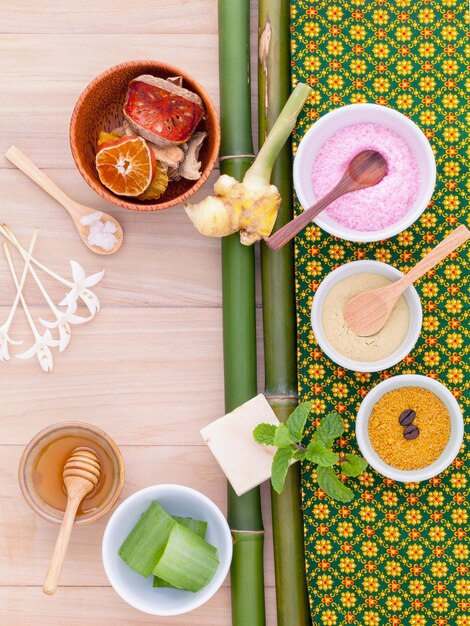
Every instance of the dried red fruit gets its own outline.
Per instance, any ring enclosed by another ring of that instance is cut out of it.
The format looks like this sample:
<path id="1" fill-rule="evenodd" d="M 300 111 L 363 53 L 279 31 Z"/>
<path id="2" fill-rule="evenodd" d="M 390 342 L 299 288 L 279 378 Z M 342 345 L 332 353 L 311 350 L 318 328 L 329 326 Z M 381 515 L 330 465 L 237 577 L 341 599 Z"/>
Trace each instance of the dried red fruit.
<path id="1" fill-rule="evenodd" d="M 201 99 L 191 91 L 184 89 L 165 80 L 150 76 L 142 76 L 130 82 L 123 111 L 126 118 L 134 131 L 146 139 L 159 145 L 178 144 L 184 143 L 191 137 L 203 116 L 204 112 Z"/>

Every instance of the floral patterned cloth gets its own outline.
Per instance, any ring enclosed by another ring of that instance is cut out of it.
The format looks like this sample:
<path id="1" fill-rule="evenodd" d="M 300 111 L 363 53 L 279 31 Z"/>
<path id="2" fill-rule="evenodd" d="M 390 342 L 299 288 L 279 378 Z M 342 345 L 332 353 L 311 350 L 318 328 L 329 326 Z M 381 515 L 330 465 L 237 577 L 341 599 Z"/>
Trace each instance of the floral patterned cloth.
<path id="1" fill-rule="evenodd" d="M 370 258 L 390 263 L 405 272 L 458 224 L 468 221 L 470 182 L 468 177 L 470 106 L 470 46 L 467 0 L 292 0 L 292 59 L 293 83 L 304 80 L 314 90 L 294 136 L 294 150 L 310 125 L 328 110 L 351 103 L 374 102 L 395 108 L 413 119 L 428 136 L 436 155 L 438 180 L 432 201 L 417 223 L 391 240 L 370 244 L 357 244 L 335 239 L 313 225 L 304 230 L 296 244 L 299 391 L 302 399 L 312 399 L 316 417 L 336 409 L 344 417 L 346 430 L 340 446 L 355 450 L 354 419 L 361 400 L 378 381 L 399 373 L 418 373 L 439 379 L 451 389 L 463 408 L 468 404 L 468 361 L 469 349 L 468 298 L 469 248 L 462 248 L 416 284 L 423 303 L 424 320 L 421 337 L 412 353 L 393 369 L 377 374 L 355 373 L 334 365 L 319 349 L 310 327 L 310 310 L 315 291 L 325 276 L 339 265 L 352 260 Z M 313 624 L 320 626 L 341 625 L 470 626 L 469 513 L 469 471 L 467 461 L 468 440 L 454 464 L 440 476 L 421 484 L 398 484 L 368 470 L 360 479 L 348 479 L 357 496 L 348 506 L 331 500 L 317 487 L 313 470 L 304 465 L 303 488 L 307 575 Z"/>

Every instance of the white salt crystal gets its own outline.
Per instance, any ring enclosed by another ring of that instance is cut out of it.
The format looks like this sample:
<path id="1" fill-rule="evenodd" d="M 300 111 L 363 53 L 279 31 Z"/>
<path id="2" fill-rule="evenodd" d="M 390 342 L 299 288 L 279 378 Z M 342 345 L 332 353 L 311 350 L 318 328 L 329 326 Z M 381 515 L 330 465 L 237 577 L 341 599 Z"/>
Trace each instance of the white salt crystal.
<path id="1" fill-rule="evenodd" d="M 90 225 L 96 222 L 100 221 L 103 214 L 101 211 L 94 211 L 81 218 L 80 223 L 84 225 Z"/>
<path id="2" fill-rule="evenodd" d="M 100 220 L 103 214 L 101 211 L 96 211 L 81 218 L 80 223 L 86 226 L 89 226 L 88 243 L 91 246 L 100 247 L 106 251 L 110 251 L 114 247 L 118 240 L 114 235 L 117 229 L 115 224 L 108 220 L 104 222 Z"/>

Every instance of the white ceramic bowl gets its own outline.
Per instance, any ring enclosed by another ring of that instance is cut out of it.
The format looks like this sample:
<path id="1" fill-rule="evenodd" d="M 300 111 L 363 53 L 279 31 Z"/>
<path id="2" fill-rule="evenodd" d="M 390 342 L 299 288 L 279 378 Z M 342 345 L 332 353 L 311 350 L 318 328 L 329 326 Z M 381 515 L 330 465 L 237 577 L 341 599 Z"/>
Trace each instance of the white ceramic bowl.
<path id="1" fill-rule="evenodd" d="M 419 295 L 413 286 L 408 287 L 403 294 L 408 306 L 410 315 L 410 322 L 407 334 L 401 345 L 391 354 L 386 358 L 372 362 L 356 361 L 341 354 L 329 343 L 323 328 L 323 308 L 326 296 L 337 283 L 353 275 L 365 273 L 380 274 L 393 281 L 400 279 L 403 275 L 399 270 L 387 264 L 370 260 L 361 260 L 344 264 L 333 271 L 323 280 L 313 299 L 311 314 L 311 321 L 314 334 L 320 346 L 327 356 L 340 366 L 357 372 L 375 372 L 390 368 L 404 358 L 413 348 L 420 335 L 422 320 L 422 310 Z"/>
<path id="2" fill-rule="evenodd" d="M 109 520 L 104 533 L 102 547 L 102 555 L 105 572 L 113 588 L 124 601 L 143 612 L 154 615 L 167 616 L 179 615 L 195 609 L 209 600 L 221 586 L 229 570 L 232 557 L 232 539 L 229 527 L 222 513 L 216 505 L 204 495 L 186 486 L 170 484 L 149 486 L 135 493 L 124 501 L 115 511 Z M 153 500 L 157 500 L 170 514 L 204 520 L 208 523 L 206 539 L 218 549 L 220 564 L 214 577 L 204 589 L 196 593 L 164 588 L 153 588 L 151 576 L 147 580 L 129 568 L 118 554 L 119 548 L 142 514 Z"/>
<path id="3" fill-rule="evenodd" d="M 408 227 L 417 220 L 431 199 L 434 190 L 436 178 L 436 164 L 432 149 L 424 134 L 416 124 L 402 114 L 390 108 L 380 105 L 368 103 L 344 106 L 327 113 L 314 123 L 304 136 L 298 147 L 294 162 L 293 173 L 295 190 L 303 209 L 308 208 L 317 201 L 312 187 L 311 178 L 312 167 L 318 153 L 325 142 L 340 129 L 359 123 L 374 123 L 394 131 L 405 140 L 414 156 L 420 172 L 420 187 L 413 205 L 409 211 L 403 218 L 386 228 L 374 232 L 354 230 L 346 227 L 334 220 L 324 211 L 314 219 L 315 223 L 327 232 L 342 239 L 361 242 L 380 241 L 394 236 Z"/>
<path id="4" fill-rule="evenodd" d="M 362 402 L 356 420 L 356 435 L 359 447 L 363 456 L 372 467 L 381 474 L 396 481 L 403 482 L 418 482 L 432 478 L 446 469 L 452 462 L 458 454 L 463 440 L 464 430 L 464 423 L 462 413 L 456 400 L 449 390 L 439 382 L 426 376 L 416 375 L 400 375 L 388 379 L 375 386 L 367 395 Z M 369 419 L 373 408 L 383 395 L 395 389 L 412 386 L 426 388 L 439 397 L 449 412 L 451 420 L 451 429 L 449 441 L 441 454 L 435 462 L 428 466 L 418 470 L 400 470 L 384 462 L 374 449 L 371 443 L 368 430 Z"/>

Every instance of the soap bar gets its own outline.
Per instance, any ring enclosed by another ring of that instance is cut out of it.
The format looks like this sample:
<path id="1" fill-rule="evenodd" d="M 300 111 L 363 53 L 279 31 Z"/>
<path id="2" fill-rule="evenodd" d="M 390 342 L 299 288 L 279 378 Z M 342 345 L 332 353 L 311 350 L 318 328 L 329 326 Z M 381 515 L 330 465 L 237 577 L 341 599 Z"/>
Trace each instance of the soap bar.
<path id="1" fill-rule="evenodd" d="M 269 423 L 278 426 L 280 422 L 264 396 L 260 394 L 226 415 L 213 422 L 201 430 L 203 438 L 215 457 L 237 495 L 240 496 L 269 479 L 271 475 L 271 468 L 273 457 L 276 451 L 276 447 L 257 444 L 253 437 L 253 430 L 259 423 Z"/>

